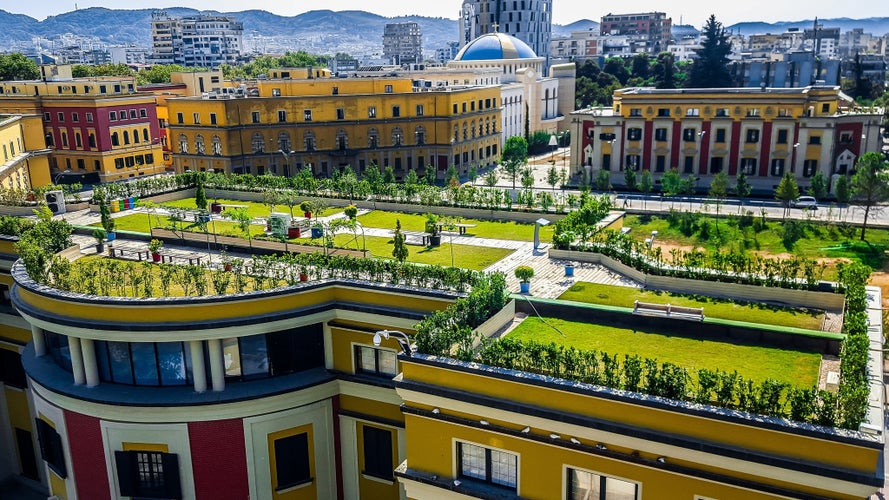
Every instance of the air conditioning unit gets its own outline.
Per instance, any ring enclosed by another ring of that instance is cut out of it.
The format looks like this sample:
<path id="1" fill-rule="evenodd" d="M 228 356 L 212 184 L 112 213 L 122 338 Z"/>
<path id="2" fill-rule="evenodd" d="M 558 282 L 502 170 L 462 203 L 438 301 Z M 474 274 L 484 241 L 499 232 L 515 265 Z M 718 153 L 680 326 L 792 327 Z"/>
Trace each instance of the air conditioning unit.
<path id="1" fill-rule="evenodd" d="M 66 208 L 64 194 L 60 189 L 55 191 L 49 191 L 44 194 L 45 201 L 53 214 L 62 214 L 66 213 Z"/>

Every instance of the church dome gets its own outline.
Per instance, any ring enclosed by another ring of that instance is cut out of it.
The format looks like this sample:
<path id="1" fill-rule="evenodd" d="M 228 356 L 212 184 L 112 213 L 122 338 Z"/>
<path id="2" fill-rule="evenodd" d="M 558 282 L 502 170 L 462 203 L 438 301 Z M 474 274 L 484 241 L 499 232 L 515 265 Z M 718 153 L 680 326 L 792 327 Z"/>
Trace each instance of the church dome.
<path id="1" fill-rule="evenodd" d="M 455 58 L 456 61 L 469 61 L 515 59 L 533 59 L 538 57 L 533 50 L 524 42 L 517 38 L 504 33 L 489 33 L 475 39 L 462 48 Z"/>

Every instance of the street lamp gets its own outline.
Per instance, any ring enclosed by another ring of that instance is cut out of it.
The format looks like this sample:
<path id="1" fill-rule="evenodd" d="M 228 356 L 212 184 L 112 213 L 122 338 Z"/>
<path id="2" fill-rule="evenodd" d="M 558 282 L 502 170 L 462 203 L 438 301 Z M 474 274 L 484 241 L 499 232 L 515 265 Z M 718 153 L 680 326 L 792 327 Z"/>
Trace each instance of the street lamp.
<path id="1" fill-rule="evenodd" d="M 383 339 L 388 339 L 393 335 L 397 336 L 395 339 L 398 343 L 402 350 L 402 354 L 407 354 L 410 358 L 417 350 L 417 345 L 411 343 L 411 339 L 403 332 L 395 330 L 381 330 L 374 333 L 373 340 L 374 346 L 380 346 Z"/>
<path id="2" fill-rule="evenodd" d="M 58 185 L 59 180 L 62 176 L 71 172 L 70 169 L 66 169 L 55 176 L 53 181 L 53 185 Z"/>
<path id="3" fill-rule="evenodd" d="M 277 150 L 282 154 L 285 160 L 285 168 L 284 177 L 290 177 L 290 159 L 292 154 L 297 152 L 292 150 L 287 152 L 282 149 Z"/>

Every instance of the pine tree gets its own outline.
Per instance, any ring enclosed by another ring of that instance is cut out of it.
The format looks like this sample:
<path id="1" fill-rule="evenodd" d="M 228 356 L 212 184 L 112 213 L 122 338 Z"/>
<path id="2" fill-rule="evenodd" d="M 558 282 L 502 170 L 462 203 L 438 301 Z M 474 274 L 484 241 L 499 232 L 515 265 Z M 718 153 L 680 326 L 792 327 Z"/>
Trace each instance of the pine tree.
<path id="1" fill-rule="evenodd" d="M 786 218 L 787 209 L 789 206 L 790 202 L 799 198 L 799 188 L 793 173 L 788 171 L 783 176 L 775 192 L 775 198 L 781 201 L 784 208 L 784 215 Z"/>
<path id="2" fill-rule="evenodd" d="M 652 73 L 655 87 L 659 89 L 673 89 L 677 87 L 676 76 L 675 58 L 671 52 L 663 52 L 658 55 L 656 63 L 652 66 Z"/>
<path id="3" fill-rule="evenodd" d="M 393 240 L 394 244 L 392 255 L 398 262 L 402 263 L 408 258 L 408 249 L 405 241 L 405 237 L 401 230 L 400 219 L 396 219 L 396 227 Z"/>
<path id="4" fill-rule="evenodd" d="M 856 163 L 856 171 L 850 181 L 852 203 L 865 208 L 863 223 L 861 228 L 860 239 L 864 241 L 870 210 L 889 200 L 889 162 L 884 161 L 880 152 L 868 152 L 861 156 Z"/>
<path id="5" fill-rule="evenodd" d="M 733 83 L 728 67 L 728 56 L 731 52 L 731 45 L 728 40 L 728 36 L 722 24 L 716 20 L 715 15 L 710 15 L 703 29 L 702 36 L 702 48 L 697 51 L 697 57 L 694 62 L 690 73 L 688 88 L 717 88 L 730 87 Z"/>
<path id="6" fill-rule="evenodd" d="M 734 188 L 735 194 L 742 200 L 750 195 L 752 191 L 752 187 L 747 180 L 746 172 L 742 169 L 740 169 L 737 175 L 736 180 L 736 184 Z"/>

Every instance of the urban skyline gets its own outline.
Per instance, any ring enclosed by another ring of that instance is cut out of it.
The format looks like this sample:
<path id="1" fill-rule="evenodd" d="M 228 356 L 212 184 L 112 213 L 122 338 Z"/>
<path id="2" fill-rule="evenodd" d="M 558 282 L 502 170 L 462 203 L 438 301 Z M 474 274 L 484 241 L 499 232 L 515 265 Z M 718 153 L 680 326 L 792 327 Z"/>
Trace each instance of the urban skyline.
<path id="1" fill-rule="evenodd" d="M 809 18 L 862 17 L 889 17 L 889 4 L 875 0 L 856 1 L 854 13 L 849 11 L 848 5 L 827 0 L 812 0 L 804 10 L 793 4 L 778 3 L 755 0 L 748 2 L 720 5 L 718 10 L 714 11 L 709 3 L 673 0 L 661 1 L 644 0 L 635 3 L 633 7 L 623 7 L 609 12 L 652 11 L 665 12 L 674 19 L 674 24 L 684 23 L 700 27 L 712 12 L 725 26 L 745 21 L 782 22 Z M 448 2 L 417 3 L 406 0 L 394 0 L 378 4 L 371 8 L 359 0 L 333 0 L 324 5 L 331 10 L 364 10 L 388 17 L 415 15 L 456 19 L 461 5 L 460 1 Z M 138 9 L 146 7 L 145 3 L 137 0 L 81 0 L 75 3 L 59 0 L 49 0 L 44 2 L 25 4 L 3 9 L 11 13 L 27 15 L 42 20 L 48 16 L 61 14 L 77 8 L 101 7 L 115 9 Z M 556 24 L 567 24 L 583 19 L 598 21 L 601 16 L 608 14 L 609 10 L 603 7 L 592 7 L 587 3 L 580 0 L 557 0 L 554 6 L 553 19 Z M 189 0 L 179 3 L 179 7 L 212 10 L 223 12 L 235 12 L 244 10 L 244 4 L 236 0 Z M 293 3 L 280 0 L 266 0 L 260 8 L 281 15 L 293 16 L 313 10 Z M 159 10 L 173 6 L 157 5 Z"/>

